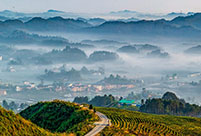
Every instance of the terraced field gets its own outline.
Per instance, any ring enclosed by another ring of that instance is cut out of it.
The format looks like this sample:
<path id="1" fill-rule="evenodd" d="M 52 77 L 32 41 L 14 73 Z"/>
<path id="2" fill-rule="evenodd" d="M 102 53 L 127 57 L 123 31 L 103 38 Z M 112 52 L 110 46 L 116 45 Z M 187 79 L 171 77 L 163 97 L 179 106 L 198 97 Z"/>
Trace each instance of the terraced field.
<path id="1" fill-rule="evenodd" d="M 105 135 L 110 136 L 108 135 L 114 136 L 118 135 L 118 136 L 122 135 L 143 136 L 181 136 L 185 135 L 190 136 L 200 136 L 201 134 L 201 119 L 199 118 L 181 117 L 162 115 L 157 115 L 147 114 L 143 113 L 117 109 L 111 108 L 98 108 L 97 110 L 102 113 L 106 115 L 111 121 L 111 126 L 106 128 L 100 135 Z M 184 125 L 183 129 L 182 126 L 178 124 L 178 122 L 182 123 L 183 121 Z M 191 125 L 193 121 L 195 124 L 190 129 L 190 123 Z M 189 126 L 187 126 L 188 121 L 184 122 L 186 119 L 190 119 L 189 120 Z M 191 119 L 196 119 L 198 120 L 190 121 L 190 120 Z M 187 131 L 184 127 L 188 127 Z M 173 120 L 172 124 L 169 123 Z"/>

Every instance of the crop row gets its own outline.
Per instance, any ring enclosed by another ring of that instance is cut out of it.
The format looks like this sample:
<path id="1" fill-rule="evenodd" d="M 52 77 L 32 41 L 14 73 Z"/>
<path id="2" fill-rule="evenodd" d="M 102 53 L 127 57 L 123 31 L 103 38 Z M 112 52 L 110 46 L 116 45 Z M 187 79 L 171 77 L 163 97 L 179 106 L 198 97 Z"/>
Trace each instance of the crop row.
<path id="1" fill-rule="evenodd" d="M 122 130 L 127 131 L 130 133 L 137 135 L 141 135 L 154 136 L 181 136 L 183 135 L 179 132 L 177 132 L 171 128 L 163 124 L 156 123 L 156 122 L 150 119 L 142 118 L 141 116 L 137 116 L 134 114 L 123 114 L 113 113 L 110 111 L 104 111 L 106 110 L 102 111 L 111 121 L 113 127 L 117 127 L 117 128 Z"/>

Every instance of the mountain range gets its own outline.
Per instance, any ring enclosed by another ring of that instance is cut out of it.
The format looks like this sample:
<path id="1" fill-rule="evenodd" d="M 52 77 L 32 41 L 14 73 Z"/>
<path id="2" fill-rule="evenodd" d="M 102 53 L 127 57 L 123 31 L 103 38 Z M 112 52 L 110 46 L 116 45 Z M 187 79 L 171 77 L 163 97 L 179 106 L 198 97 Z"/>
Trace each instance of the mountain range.
<path id="1" fill-rule="evenodd" d="M 0 11 L 0 20 L 13 19 L 19 19 L 26 20 L 35 17 L 49 18 L 51 17 L 60 16 L 66 18 L 78 18 L 80 17 L 89 19 L 92 18 L 101 18 L 109 20 L 111 20 L 114 18 L 122 19 L 131 18 L 135 18 L 139 20 L 146 19 L 158 19 L 162 18 L 167 19 L 169 20 L 179 16 L 187 16 L 195 14 L 192 12 L 185 13 L 179 12 L 173 12 L 165 14 L 144 13 L 143 13 L 135 11 L 126 10 L 118 11 L 114 11 L 107 13 L 97 13 L 93 14 L 85 13 L 78 13 L 68 12 L 51 9 L 49 10 L 44 12 L 34 13 L 29 13 L 17 12 L 9 10 Z"/>
<path id="2" fill-rule="evenodd" d="M 0 16 L 2 16 L 12 19 L 20 18 L 31 17 L 41 17 L 46 18 L 58 16 L 66 17 L 71 18 L 72 18 L 80 16 L 76 14 L 71 12 L 66 12 L 55 10 L 49 9 L 51 10 L 45 11 L 47 12 L 35 13 L 29 13 L 17 12 L 8 10 L 0 11 Z"/>
<path id="3" fill-rule="evenodd" d="M 1 31 L 5 30 L 9 31 L 18 30 L 22 30 L 37 31 L 41 31 L 39 32 L 46 31 L 57 31 L 62 32 L 60 31 L 67 32 L 73 30 L 77 30 L 81 28 L 88 27 L 92 26 L 91 25 L 85 22 L 80 20 L 70 19 L 65 19 L 61 17 L 55 17 L 46 19 L 39 17 L 35 17 L 30 20 L 26 22 L 22 22 L 21 20 L 17 19 L 12 20 L 0 21 L 0 29 Z"/>
<path id="4" fill-rule="evenodd" d="M 150 20 L 151 18 L 151 20 L 155 19 L 159 19 L 161 18 L 170 20 L 176 17 L 181 16 L 185 16 L 183 17 L 195 14 L 192 12 L 185 13 L 179 12 L 173 12 L 166 14 L 157 14 L 143 13 L 134 11 L 126 10 L 122 10 L 124 11 L 110 12 L 109 15 L 112 16 L 125 17 L 129 18 L 127 17 L 132 17 L 140 19 L 138 20 L 145 19 L 147 20 L 148 19 Z"/>
<path id="5" fill-rule="evenodd" d="M 104 21 L 100 19 L 103 23 L 99 25 L 95 26 L 87 22 L 82 19 L 67 19 L 60 17 L 52 17 L 47 19 L 39 17 L 35 17 L 28 21 L 24 22 L 18 19 L 2 21 L 0 21 L 0 34 L 7 32 L 11 32 L 15 30 L 18 30 L 34 32 L 34 31 L 41 32 L 75 32 L 98 34 L 98 35 L 103 34 L 121 36 L 125 36 L 148 37 L 153 38 L 155 37 L 176 38 L 195 39 L 200 39 L 201 33 L 201 13 L 197 13 L 192 15 L 184 17 L 177 17 L 169 21 L 164 19 L 156 20 L 145 20 L 125 22 L 123 21 Z"/>
<path id="6" fill-rule="evenodd" d="M 190 16 L 184 17 L 178 17 L 171 20 L 170 21 L 162 19 L 153 21 L 144 20 L 128 22 L 116 21 L 108 21 L 98 26 L 93 27 L 91 28 L 87 28 L 89 32 L 95 33 L 110 34 L 120 35 L 133 36 L 154 37 L 158 36 L 162 37 L 166 37 L 175 38 L 173 37 L 182 38 L 189 38 L 198 39 L 201 35 L 201 13 L 197 13 L 195 14 Z"/>

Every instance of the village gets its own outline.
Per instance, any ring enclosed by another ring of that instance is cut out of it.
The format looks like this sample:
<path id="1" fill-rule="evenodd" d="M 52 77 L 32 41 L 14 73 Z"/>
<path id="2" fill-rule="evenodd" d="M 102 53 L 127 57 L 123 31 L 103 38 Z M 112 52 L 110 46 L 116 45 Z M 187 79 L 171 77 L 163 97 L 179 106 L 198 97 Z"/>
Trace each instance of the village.
<path id="1" fill-rule="evenodd" d="M 112 75 L 100 81 L 95 83 L 67 82 L 59 82 L 59 81 L 47 84 L 46 85 L 42 79 L 39 84 L 29 81 L 25 81 L 20 84 L 15 85 L 10 83 L 4 83 L 2 80 L 0 83 L 0 97 L 2 100 L 7 97 L 7 98 L 18 99 L 20 100 L 22 95 L 24 98 L 28 98 L 24 101 L 39 101 L 42 99 L 63 99 L 72 101 L 76 96 L 88 96 L 91 98 L 97 95 L 103 95 L 113 93 L 114 96 L 124 96 L 124 97 L 128 95 L 132 92 L 139 92 L 145 87 L 156 94 L 157 94 L 157 91 L 161 91 L 160 87 L 161 88 L 165 86 L 168 88 L 176 89 L 183 88 L 186 86 L 198 87 L 201 86 L 201 81 L 196 81 L 192 80 L 188 81 L 186 80 L 194 78 L 199 78 L 200 73 L 190 73 L 183 77 L 179 75 L 175 74 L 169 75 L 162 77 L 160 81 L 153 83 L 146 82 L 143 80 L 132 80 L 126 79 L 126 80 L 122 78 L 117 75 L 116 77 Z M 151 95 L 150 98 L 155 96 Z M 118 81 L 121 80 L 121 83 Z M 26 97 L 23 96 L 26 95 Z M 191 99 L 193 98 L 188 98 Z"/>

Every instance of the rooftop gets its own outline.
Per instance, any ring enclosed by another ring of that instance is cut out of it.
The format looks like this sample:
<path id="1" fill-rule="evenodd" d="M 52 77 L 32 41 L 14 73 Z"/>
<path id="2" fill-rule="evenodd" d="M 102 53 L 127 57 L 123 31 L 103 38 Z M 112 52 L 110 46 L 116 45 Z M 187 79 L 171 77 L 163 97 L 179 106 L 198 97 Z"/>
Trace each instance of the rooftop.
<path id="1" fill-rule="evenodd" d="M 132 104 L 134 104 L 135 101 L 133 100 L 127 100 L 123 99 L 119 101 L 119 103 Z"/>

